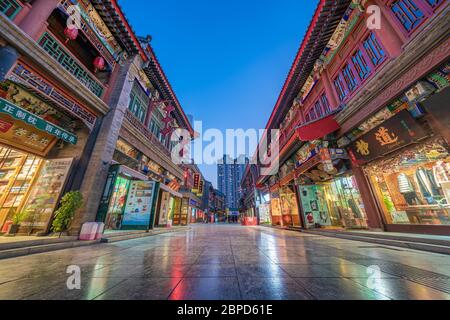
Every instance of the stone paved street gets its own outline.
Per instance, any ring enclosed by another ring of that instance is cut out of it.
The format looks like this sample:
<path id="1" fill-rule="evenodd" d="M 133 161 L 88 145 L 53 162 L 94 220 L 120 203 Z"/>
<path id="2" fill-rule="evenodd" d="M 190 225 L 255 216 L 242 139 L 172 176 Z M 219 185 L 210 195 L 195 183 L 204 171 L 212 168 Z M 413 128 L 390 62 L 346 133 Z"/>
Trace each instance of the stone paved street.
<path id="1" fill-rule="evenodd" d="M 218 299 L 225 300 L 248 299 L 450 299 L 450 256 L 409 250 L 354 241 L 343 240 L 261 227 L 250 228 L 227 225 L 195 225 L 186 231 L 108 244 L 102 244 L 10 259 L 0 260 L 0 299 L 189 299 Z M 66 284 L 69 275 L 66 271 L 68 265 L 78 265 L 81 269 L 81 290 L 68 290 Z M 377 266 L 379 270 L 374 278 L 372 271 Z"/>

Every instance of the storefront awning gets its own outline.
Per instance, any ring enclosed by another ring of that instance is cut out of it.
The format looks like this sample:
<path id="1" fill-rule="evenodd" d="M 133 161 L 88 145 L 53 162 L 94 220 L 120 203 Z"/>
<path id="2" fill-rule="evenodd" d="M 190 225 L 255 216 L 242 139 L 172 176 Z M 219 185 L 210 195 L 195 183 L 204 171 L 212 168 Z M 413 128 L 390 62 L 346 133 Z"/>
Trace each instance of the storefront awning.
<path id="1" fill-rule="evenodd" d="M 297 128 L 297 134 L 300 140 L 305 142 L 320 139 L 327 135 L 336 131 L 341 128 L 335 119 L 333 114 L 323 118 L 306 124 Z"/>
<path id="2" fill-rule="evenodd" d="M 149 179 L 146 175 L 142 174 L 137 171 L 130 168 L 124 165 L 120 165 L 119 172 L 125 175 L 132 177 L 132 178 L 144 181 L 148 181 Z M 117 164 L 117 162 L 113 161 L 112 164 Z"/>
<path id="3" fill-rule="evenodd" d="M 161 183 L 160 186 L 161 189 L 167 192 L 168 192 L 174 196 L 179 198 L 183 198 L 183 195 L 181 193 L 177 192 L 176 191 Z"/>

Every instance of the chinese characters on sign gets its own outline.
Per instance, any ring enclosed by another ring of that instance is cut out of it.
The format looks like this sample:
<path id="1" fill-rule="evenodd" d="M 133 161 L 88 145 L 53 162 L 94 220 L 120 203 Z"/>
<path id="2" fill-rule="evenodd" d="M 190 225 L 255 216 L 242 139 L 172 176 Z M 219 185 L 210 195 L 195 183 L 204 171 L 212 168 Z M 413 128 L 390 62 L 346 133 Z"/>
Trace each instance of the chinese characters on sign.
<path id="1" fill-rule="evenodd" d="M 353 161 L 357 163 L 362 163 L 367 162 L 396 150 L 413 142 L 425 138 L 427 135 L 425 131 L 411 115 L 407 110 L 403 110 L 393 117 L 387 120 L 350 144 L 349 149 L 349 153 Z"/>
<path id="2" fill-rule="evenodd" d="M 77 136 L 59 127 L 44 120 L 21 108 L 3 99 L 0 99 L 0 113 L 5 114 L 17 120 L 20 120 L 26 124 L 35 128 L 36 128 L 65 141 L 72 144 L 77 144 Z M 39 138 L 36 135 L 29 132 L 24 128 L 15 128 L 15 135 L 20 137 L 27 136 L 35 140 Z"/>

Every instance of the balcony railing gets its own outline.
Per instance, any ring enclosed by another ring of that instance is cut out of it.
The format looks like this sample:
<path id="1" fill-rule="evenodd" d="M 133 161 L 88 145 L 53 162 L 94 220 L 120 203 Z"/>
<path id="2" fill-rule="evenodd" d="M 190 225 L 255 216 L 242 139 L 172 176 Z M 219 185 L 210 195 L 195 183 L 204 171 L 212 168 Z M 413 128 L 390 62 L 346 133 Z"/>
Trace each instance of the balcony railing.
<path id="1" fill-rule="evenodd" d="M 280 143 L 279 145 L 281 150 L 281 147 L 282 149 L 292 136 L 295 131 L 295 129 L 299 124 L 301 120 L 301 111 L 297 110 L 293 117 L 293 118 L 288 125 L 288 126 L 283 129 L 282 130 L 280 134 Z"/>
<path id="2" fill-rule="evenodd" d="M 131 125 L 135 128 L 142 134 L 160 151 L 166 155 L 166 156 L 171 157 L 171 152 L 161 143 L 158 138 L 146 128 L 142 122 L 138 119 L 127 109 L 125 113 L 125 117 L 131 124 Z"/>
<path id="3" fill-rule="evenodd" d="M 18 13 L 22 10 L 22 7 L 17 0 L 0 0 L 0 12 L 4 13 L 7 17 L 11 19 L 11 20 L 15 18 Z"/>
<path id="4" fill-rule="evenodd" d="M 104 87 L 98 82 L 90 72 L 84 69 L 81 65 L 81 63 L 64 49 L 62 44 L 47 32 L 46 31 L 39 41 L 39 45 L 51 56 L 63 67 L 70 73 L 74 76 L 85 86 L 93 93 L 98 97 L 101 97 L 104 91 Z"/>

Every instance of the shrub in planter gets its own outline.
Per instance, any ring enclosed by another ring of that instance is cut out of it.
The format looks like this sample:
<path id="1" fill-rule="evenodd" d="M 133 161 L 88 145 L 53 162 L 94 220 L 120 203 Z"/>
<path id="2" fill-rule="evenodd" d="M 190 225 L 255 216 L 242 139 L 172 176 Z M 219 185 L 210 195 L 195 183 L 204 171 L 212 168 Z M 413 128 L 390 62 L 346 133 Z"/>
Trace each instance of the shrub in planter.
<path id="1" fill-rule="evenodd" d="M 57 233 L 60 233 L 60 237 L 63 232 L 67 231 L 69 227 L 75 213 L 83 204 L 83 197 L 80 191 L 72 191 L 65 194 L 61 200 L 61 205 L 59 209 L 55 213 L 55 217 L 52 224 L 52 230 Z"/>
<path id="2" fill-rule="evenodd" d="M 15 213 L 12 219 L 12 223 L 8 232 L 9 235 L 13 235 L 17 234 L 20 228 L 20 224 L 29 216 L 29 212 L 27 211 L 21 211 L 16 213 Z"/>

